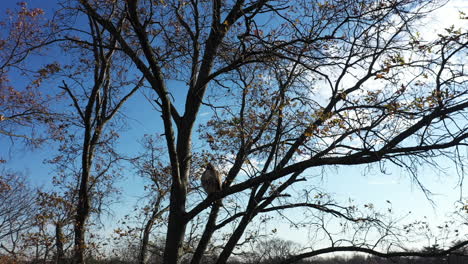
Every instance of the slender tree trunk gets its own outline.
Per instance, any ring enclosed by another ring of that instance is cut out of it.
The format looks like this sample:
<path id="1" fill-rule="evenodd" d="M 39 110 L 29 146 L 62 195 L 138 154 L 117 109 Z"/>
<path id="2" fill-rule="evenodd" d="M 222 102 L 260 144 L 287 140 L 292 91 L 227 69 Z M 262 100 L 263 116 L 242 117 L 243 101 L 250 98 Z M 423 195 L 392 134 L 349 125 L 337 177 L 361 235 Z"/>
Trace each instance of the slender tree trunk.
<path id="1" fill-rule="evenodd" d="M 56 262 L 58 264 L 64 264 L 65 262 L 65 258 L 63 240 L 63 228 L 62 223 L 58 222 L 55 227 L 56 251 L 57 249 Z"/>
<path id="2" fill-rule="evenodd" d="M 146 264 L 148 248 L 148 243 L 149 239 L 150 231 L 154 223 L 154 219 L 152 217 L 146 224 L 143 233 L 143 237 L 141 243 L 140 251 L 138 261 L 139 264 Z"/>
<path id="3" fill-rule="evenodd" d="M 33 264 L 34 263 L 40 262 L 39 261 L 39 244 L 40 243 L 36 242 L 35 247 L 35 255 Z"/>
<path id="4" fill-rule="evenodd" d="M 90 206 L 89 203 L 88 182 L 89 176 L 89 172 L 88 168 L 91 166 L 83 166 L 83 174 L 82 172 L 80 187 L 78 196 L 79 196 L 76 215 L 75 217 L 74 234 L 75 235 L 74 242 L 74 264 L 85 264 L 85 259 L 84 255 L 86 246 L 85 239 L 85 234 L 86 232 L 85 227 L 87 219 L 89 215 Z"/>
<path id="5" fill-rule="evenodd" d="M 263 195 L 268 188 L 264 184 L 258 192 L 258 194 L 256 190 L 252 190 L 248 205 L 245 214 L 231 236 L 220 255 L 216 263 L 217 264 L 225 264 L 229 258 L 238 242 L 244 233 L 248 225 L 257 213 L 256 209 L 258 204 L 258 201 Z"/>
<path id="6" fill-rule="evenodd" d="M 244 233 L 245 230 L 250 222 L 252 217 L 253 217 L 253 213 L 249 213 L 249 214 L 244 216 L 236 229 L 225 246 L 218 259 L 216 263 L 217 264 L 225 264 L 232 253 L 232 252 L 237 244 L 237 243 Z"/>
<path id="7" fill-rule="evenodd" d="M 141 243 L 140 250 L 138 258 L 138 263 L 141 264 L 146 264 L 147 262 L 148 248 L 148 244 L 151 231 L 155 221 L 160 217 L 165 210 L 158 210 L 161 200 L 159 198 L 154 207 L 152 214 L 150 218 L 146 224 L 143 233 L 143 237 Z"/>
<path id="8" fill-rule="evenodd" d="M 191 261 L 191 264 L 200 264 L 200 263 L 208 245 L 215 230 L 216 222 L 219 211 L 221 204 L 221 200 L 219 200 L 214 203 L 210 213 L 208 221 L 205 227 L 205 229 L 194 254 Z"/>
<path id="9" fill-rule="evenodd" d="M 42 262 L 43 264 L 47 264 L 48 254 L 49 256 L 50 247 L 47 245 L 45 248 L 44 256 L 43 257 Z"/>

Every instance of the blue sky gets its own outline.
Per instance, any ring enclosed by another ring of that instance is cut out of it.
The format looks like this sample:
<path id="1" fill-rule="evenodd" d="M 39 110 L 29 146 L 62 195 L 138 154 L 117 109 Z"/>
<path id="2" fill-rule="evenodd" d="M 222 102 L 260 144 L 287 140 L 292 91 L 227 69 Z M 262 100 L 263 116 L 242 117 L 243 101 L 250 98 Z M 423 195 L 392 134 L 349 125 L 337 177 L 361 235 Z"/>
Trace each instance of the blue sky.
<path id="1" fill-rule="evenodd" d="M 447 213 L 452 211 L 455 203 L 460 197 L 460 189 L 457 185 L 459 179 L 451 163 L 444 164 L 445 160 L 439 160 L 443 166 L 448 168 L 443 175 L 426 167 L 420 171 L 420 179 L 435 195 L 431 197 L 435 202 L 435 207 L 427 200 L 423 192 L 412 182 L 408 173 L 396 167 L 388 167 L 389 174 L 382 174 L 377 166 L 369 172 L 362 166 L 331 168 L 321 181 L 317 181 L 321 188 L 334 195 L 335 199 L 343 201 L 353 198 L 358 204 L 373 203 L 378 208 L 387 208 L 387 200 L 391 201 L 396 214 L 405 214 L 409 211 L 413 212 L 413 218 L 428 217 L 436 222 L 443 220 Z M 18 143 L 12 146 L 10 141 L 0 137 L 0 157 L 7 157 L 8 161 L 6 168 L 22 172 L 29 176 L 32 183 L 36 185 L 48 188 L 51 178 L 52 168 L 43 162 L 44 158 L 48 158 L 50 154 L 55 152 L 56 147 L 51 144 L 46 144 L 40 148 L 32 150 L 23 147 Z M 128 130 L 123 133 L 119 145 L 119 151 L 137 153 L 139 150 L 137 141 L 145 134 L 150 134 L 161 130 L 160 114 L 154 111 L 140 91 L 125 107 L 128 120 Z M 127 169 L 125 179 L 118 184 L 124 191 L 121 204 L 116 204 L 116 218 L 131 210 L 131 207 L 143 190 L 142 182 L 138 176 L 134 175 L 132 169 Z M 36 0 L 29 0 L 30 6 L 43 8 L 49 13 L 55 6 L 56 1 L 48 0 L 44 1 Z M 439 18 L 449 24 L 454 18 L 454 7 L 447 11 L 442 12 Z M 8 0 L 1 3 L 0 14 L 3 14 L 6 8 L 14 8 L 16 1 Z M 292 239 L 287 226 L 279 231 L 278 235 L 288 239 Z M 296 233 L 296 239 L 302 242 L 306 240 L 305 234 Z M 466 4 L 462 1 L 453 1 L 455 6 L 465 8 Z M 307 174 L 314 175 L 320 172 L 310 171 Z M 169 83 L 170 86 L 177 86 L 177 83 Z M 180 98 L 180 94 L 175 94 L 175 98 Z M 203 108 L 201 114 L 209 110 Z M 203 115 L 199 122 L 204 122 Z M 175 101 L 176 105 L 183 101 Z M 49 88 L 53 89 L 53 84 Z"/>

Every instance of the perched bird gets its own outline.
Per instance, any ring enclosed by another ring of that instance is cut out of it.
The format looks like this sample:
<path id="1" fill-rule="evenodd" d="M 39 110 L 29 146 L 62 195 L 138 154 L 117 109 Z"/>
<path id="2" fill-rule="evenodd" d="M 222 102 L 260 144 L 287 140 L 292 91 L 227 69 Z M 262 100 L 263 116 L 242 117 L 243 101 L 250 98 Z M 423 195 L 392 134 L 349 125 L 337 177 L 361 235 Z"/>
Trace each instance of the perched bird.
<path id="1" fill-rule="evenodd" d="M 209 195 L 212 193 L 221 191 L 222 186 L 221 175 L 214 167 L 211 163 L 208 163 L 206 169 L 203 173 L 201 177 L 201 184 L 206 193 Z"/>

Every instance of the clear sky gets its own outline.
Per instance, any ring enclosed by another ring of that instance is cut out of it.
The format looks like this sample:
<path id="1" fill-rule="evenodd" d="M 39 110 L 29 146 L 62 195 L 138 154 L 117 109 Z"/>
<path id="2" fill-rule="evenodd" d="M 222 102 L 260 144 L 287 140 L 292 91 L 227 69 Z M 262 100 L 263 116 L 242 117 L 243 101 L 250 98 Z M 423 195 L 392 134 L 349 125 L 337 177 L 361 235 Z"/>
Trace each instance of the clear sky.
<path id="1" fill-rule="evenodd" d="M 356 200 L 358 204 L 373 203 L 378 208 L 388 208 L 387 200 L 391 201 L 396 214 L 403 215 L 412 210 L 414 218 L 428 217 L 435 223 L 444 219 L 447 213 L 452 212 L 454 203 L 460 198 L 460 189 L 457 185 L 459 179 L 452 165 L 441 159 L 441 166 L 447 168 L 444 175 L 427 168 L 420 171 L 420 179 L 431 192 L 435 193 L 431 197 L 435 202 L 435 207 L 427 200 L 423 192 L 412 181 L 408 173 L 392 166 L 387 167 L 389 174 L 382 174 L 377 167 L 369 171 L 360 166 L 330 169 L 323 179 L 318 182 L 325 191 L 334 195 L 336 200 L 346 201 L 350 198 Z M 51 178 L 52 168 L 42 162 L 47 157 L 55 151 L 55 146 L 50 144 L 34 150 L 24 148 L 17 142 L 13 147 L 10 141 L 0 136 L 0 157 L 6 157 L 8 163 L 2 166 L 17 171 L 23 172 L 29 176 L 33 184 L 48 188 Z M 160 131 L 161 125 L 158 112 L 154 111 L 142 94 L 139 93 L 126 104 L 126 115 L 130 118 L 128 122 L 128 131 L 123 132 L 119 146 L 120 151 L 137 153 L 139 151 L 137 141 L 145 134 L 151 134 L 156 131 Z M 459 20 L 457 10 L 464 10 L 468 15 L 468 1 L 450 1 L 447 6 L 436 12 L 436 17 L 427 21 L 427 24 L 421 30 L 426 37 L 437 31 L 454 24 L 458 27 L 468 28 L 467 22 Z M 142 181 L 130 170 L 125 170 L 126 178 L 119 184 L 124 192 L 120 204 L 115 204 L 116 218 L 128 212 L 142 191 Z M 277 232 L 280 237 L 306 242 L 306 236 L 300 232 L 293 233 L 285 226 Z M 55 7 L 55 0 L 28 0 L 31 7 L 41 7 L 48 12 Z M 1 1 L 0 15 L 4 14 L 5 9 L 15 6 L 16 0 Z M 306 173 L 312 175 L 319 174 L 313 170 Z M 206 109 L 202 109 L 201 122 L 203 122 L 203 114 Z M 465 187 L 464 195 L 467 191 Z"/>

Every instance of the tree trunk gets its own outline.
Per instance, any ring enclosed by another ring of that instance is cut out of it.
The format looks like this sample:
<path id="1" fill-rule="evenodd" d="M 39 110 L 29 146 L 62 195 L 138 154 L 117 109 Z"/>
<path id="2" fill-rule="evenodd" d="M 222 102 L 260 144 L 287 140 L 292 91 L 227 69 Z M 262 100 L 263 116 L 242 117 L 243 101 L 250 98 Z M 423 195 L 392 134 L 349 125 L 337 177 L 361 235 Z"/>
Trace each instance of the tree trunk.
<path id="1" fill-rule="evenodd" d="M 185 215 L 186 191 L 181 186 L 176 183 L 173 183 L 171 189 L 170 203 L 170 207 L 166 240 L 163 262 L 165 264 L 177 264 L 179 259 L 184 239 L 187 221 L 186 222 Z"/>
<path id="2" fill-rule="evenodd" d="M 154 219 L 150 219 L 145 226 L 144 233 L 143 231 L 143 236 L 140 249 L 138 261 L 139 264 L 146 264 L 147 259 L 148 245 L 149 237 L 151 228 L 152 228 L 154 221 Z"/>
<path id="3" fill-rule="evenodd" d="M 217 260 L 216 264 L 225 264 L 229 258 L 238 242 L 244 233 L 248 225 L 256 214 L 256 210 L 258 203 L 259 198 L 261 198 L 267 189 L 265 184 L 257 194 L 256 189 L 252 190 L 248 205 L 244 215 L 225 246 L 224 246 L 223 250 Z"/>
<path id="4" fill-rule="evenodd" d="M 49 245 L 46 245 L 44 255 L 42 261 L 43 264 L 47 264 L 47 261 L 50 249 Z"/>
<path id="5" fill-rule="evenodd" d="M 192 147 L 191 142 L 191 132 L 194 119 L 182 120 L 181 125 L 178 129 L 176 153 L 177 153 L 177 161 L 179 166 L 175 166 L 178 170 L 178 173 L 172 170 L 172 182 L 171 187 L 168 223 L 163 261 L 164 264 L 177 264 L 182 250 L 187 222 L 185 208 L 189 182 L 188 180 L 190 171 Z"/>
<path id="6" fill-rule="evenodd" d="M 140 250 L 138 258 L 138 263 L 141 264 L 146 264 L 147 262 L 148 245 L 150 233 L 156 219 L 161 215 L 161 211 L 159 211 L 155 208 L 150 218 L 146 224 L 143 233 L 143 237 L 141 243 Z M 156 206 L 159 207 L 159 201 Z"/>
<path id="7" fill-rule="evenodd" d="M 85 264 L 85 259 L 84 255 L 86 246 L 85 241 L 85 226 L 89 213 L 89 197 L 87 185 L 89 176 L 89 172 L 85 171 L 84 167 L 79 191 L 79 197 L 76 216 L 75 217 L 74 233 L 75 237 L 74 242 L 74 264 Z"/>
<path id="8" fill-rule="evenodd" d="M 229 258 L 237 243 L 244 233 L 247 227 L 250 222 L 252 217 L 252 213 L 250 213 L 245 216 L 244 216 L 236 229 L 225 246 L 218 259 L 216 263 L 217 264 L 225 264 Z"/>
<path id="9" fill-rule="evenodd" d="M 64 264 L 65 262 L 65 258 L 63 240 L 63 228 L 62 223 L 58 222 L 55 227 L 55 234 L 57 255 L 56 256 L 56 263 L 59 264 Z"/>
<path id="10" fill-rule="evenodd" d="M 205 227 L 205 229 L 194 254 L 191 261 L 191 264 L 200 264 L 200 263 L 208 245 L 215 230 L 216 222 L 218 214 L 221 204 L 221 200 L 219 200 L 214 203 L 211 211 L 209 217 L 208 221 Z"/>

